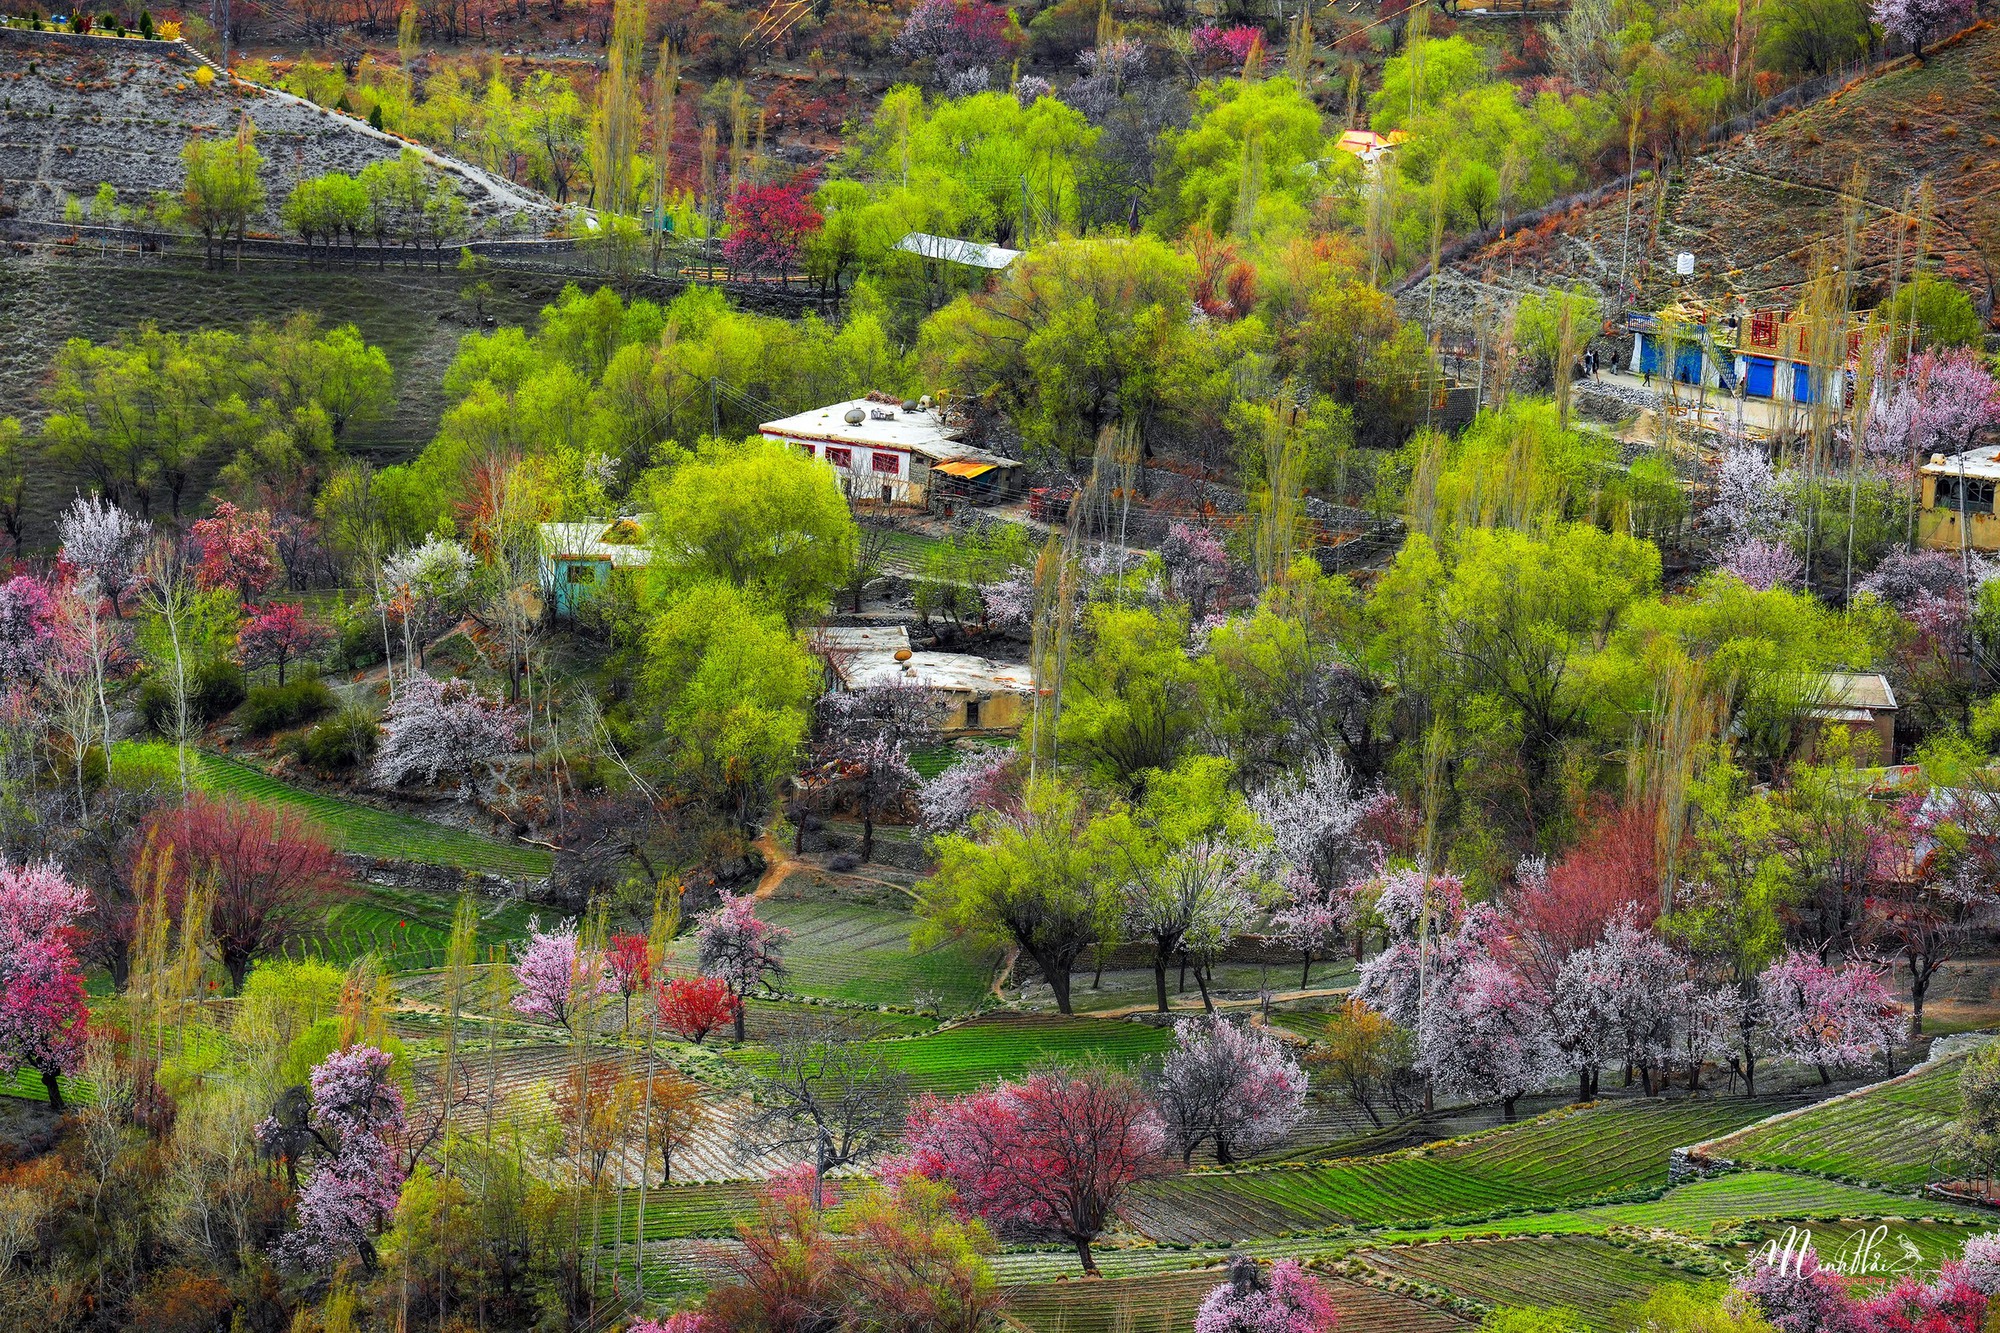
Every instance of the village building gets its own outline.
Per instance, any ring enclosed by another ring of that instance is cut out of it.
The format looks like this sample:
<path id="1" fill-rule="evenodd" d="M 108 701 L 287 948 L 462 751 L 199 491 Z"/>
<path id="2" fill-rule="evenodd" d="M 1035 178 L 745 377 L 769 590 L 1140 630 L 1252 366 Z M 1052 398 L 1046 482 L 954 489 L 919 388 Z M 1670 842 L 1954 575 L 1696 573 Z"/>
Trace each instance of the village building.
<path id="1" fill-rule="evenodd" d="M 1031 712 L 1034 697 L 1033 672 L 1024 664 L 1001 663 L 971 654 L 911 650 L 907 630 L 901 626 L 835 627 L 818 630 L 813 643 L 830 665 L 839 689 L 858 689 L 904 681 L 929 687 L 941 693 L 947 706 L 939 728 L 946 737 L 973 735 L 1011 735 L 1019 732 Z"/>
<path id="2" fill-rule="evenodd" d="M 1691 302 L 1678 302 L 1655 313 L 1630 312 L 1625 327 L 1634 336 L 1628 370 L 1635 375 L 1661 377 L 1746 398 L 1811 405 L 1824 393 L 1835 408 L 1846 400 L 1859 329 L 1848 328 L 1843 344 L 1834 349 L 1840 365 L 1831 371 L 1813 366 L 1816 353 L 1825 360 L 1824 349 L 1815 349 L 1811 323 L 1794 311 L 1773 308 L 1713 310 Z"/>
<path id="3" fill-rule="evenodd" d="M 587 598 L 607 585 L 615 569 L 641 568 L 651 563 L 652 551 L 644 530 L 651 516 L 637 515 L 540 524 L 539 532 L 539 568 L 542 593 L 550 613 L 560 618 L 572 617 Z"/>
<path id="4" fill-rule="evenodd" d="M 903 401 L 873 392 L 868 397 L 837 403 L 761 424 L 761 435 L 792 445 L 832 466 L 845 494 L 856 501 L 922 506 L 948 496 L 979 503 L 1003 503 L 1018 497 L 1021 462 L 961 442 L 962 428 L 947 422 L 932 400 Z"/>
<path id="5" fill-rule="evenodd" d="M 1950 456 L 1935 453 L 1918 469 L 1921 484 L 1917 534 L 1919 545 L 1930 549 L 1953 550 L 2000 551 L 2000 522 L 1995 515 L 1996 484 L 2000 484 L 2000 446 L 1987 445 Z"/>
<path id="6" fill-rule="evenodd" d="M 1893 765 L 1896 756 L 1895 721 L 1899 706 L 1890 680 L 1881 672 L 1854 673 L 1834 672 L 1828 674 L 1824 699 L 1808 713 L 1820 729 L 1835 728 L 1845 730 L 1851 739 L 1854 763 L 1866 767 Z M 1803 758 L 1811 762 L 1819 740 L 1816 734 L 1808 739 Z"/>

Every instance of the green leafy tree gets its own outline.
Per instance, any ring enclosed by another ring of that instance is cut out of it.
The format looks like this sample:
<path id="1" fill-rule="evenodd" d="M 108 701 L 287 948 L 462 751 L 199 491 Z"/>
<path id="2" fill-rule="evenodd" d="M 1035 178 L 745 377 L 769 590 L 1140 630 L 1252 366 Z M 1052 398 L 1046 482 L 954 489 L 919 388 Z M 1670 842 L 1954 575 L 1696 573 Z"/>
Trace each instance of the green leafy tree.
<path id="1" fill-rule="evenodd" d="M 830 469 L 781 443 L 758 438 L 735 445 L 711 443 L 690 460 L 675 467 L 652 489 L 662 578 L 720 579 L 748 592 L 795 624 L 827 607 L 845 581 L 857 535 L 848 506 Z"/>
<path id="2" fill-rule="evenodd" d="M 1181 612 L 1099 604 L 1089 614 L 1090 649 L 1069 664 L 1057 741 L 1062 758 L 1134 798 L 1142 793 L 1152 773 L 1172 767 L 1195 736 L 1200 720 L 1198 676 L 1185 648 L 1187 628 Z"/>
<path id="3" fill-rule="evenodd" d="M 679 786 L 733 817 L 747 831 L 763 813 L 778 783 L 794 771 L 819 685 L 819 668 L 780 615 L 729 582 L 705 581 L 686 586 L 666 599 L 645 632 L 644 701 L 665 745 L 667 768 Z"/>
<path id="4" fill-rule="evenodd" d="M 267 195 L 261 179 L 262 156 L 255 146 L 255 126 L 247 116 L 242 119 L 235 135 L 227 139 L 189 139 L 181 154 L 186 174 L 182 197 L 183 218 L 202 233 L 208 255 L 213 260 L 232 238 L 237 244 L 239 264 L 244 233 L 250 220 L 262 213 Z"/>
<path id="5" fill-rule="evenodd" d="M 1251 81 L 1232 79 L 1198 90 L 1199 109 L 1194 123 L 1162 144 L 1163 162 L 1157 196 L 1161 202 L 1152 224 L 1170 237 L 1198 223 L 1215 233 L 1251 235 L 1295 229 L 1304 222 L 1308 207 L 1324 186 L 1323 172 L 1350 168 L 1354 159 L 1325 152 L 1318 107 L 1291 80 Z"/>
<path id="6" fill-rule="evenodd" d="M 1115 934 L 1120 909 L 1117 864 L 1100 825 L 1093 822 L 1080 789 L 1059 779 L 1044 777 L 1029 785 L 1019 819 L 976 818 L 971 835 L 950 835 L 937 842 L 938 871 L 918 886 L 919 939 L 963 938 L 996 948 L 1017 947 L 1051 986 L 1060 1013 L 1071 1014 L 1071 974 L 1078 959 L 1093 946 Z"/>

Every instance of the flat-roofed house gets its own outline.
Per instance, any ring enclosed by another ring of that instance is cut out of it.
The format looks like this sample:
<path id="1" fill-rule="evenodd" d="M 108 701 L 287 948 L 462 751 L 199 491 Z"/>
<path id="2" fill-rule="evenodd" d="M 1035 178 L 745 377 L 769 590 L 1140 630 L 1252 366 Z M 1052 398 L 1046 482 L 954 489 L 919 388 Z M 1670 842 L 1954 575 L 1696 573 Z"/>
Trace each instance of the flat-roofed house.
<path id="1" fill-rule="evenodd" d="M 828 627 L 815 632 L 814 645 L 830 663 L 840 688 L 855 689 L 904 681 L 937 689 L 947 703 L 939 729 L 945 736 L 1018 732 L 1026 721 L 1034 698 L 1033 672 L 1027 665 L 995 662 L 975 655 L 911 650 L 904 627 Z"/>
<path id="2" fill-rule="evenodd" d="M 830 464 L 848 496 L 859 501 L 926 506 L 934 490 L 978 501 L 1013 499 L 1018 489 L 1020 462 L 961 442 L 962 429 L 948 423 L 929 400 L 899 401 L 880 393 L 763 423 L 759 429 L 763 436 L 784 442 Z"/>
<path id="3" fill-rule="evenodd" d="M 614 569 L 646 567 L 651 561 L 652 551 L 644 531 L 648 515 L 540 524 L 540 581 L 544 598 L 554 616 L 571 617 L 585 599 L 608 583 Z"/>
<path id="4" fill-rule="evenodd" d="M 1986 552 L 2000 551 L 2000 521 L 1995 514 L 1996 484 L 2000 484 L 2000 446 L 1986 445 L 1954 455 L 1933 454 L 1919 470 L 1921 480 L 1920 509 L 1917 532 L 1919 544 L 1930 549 L 1957 550 L 1964 548 Z"/>

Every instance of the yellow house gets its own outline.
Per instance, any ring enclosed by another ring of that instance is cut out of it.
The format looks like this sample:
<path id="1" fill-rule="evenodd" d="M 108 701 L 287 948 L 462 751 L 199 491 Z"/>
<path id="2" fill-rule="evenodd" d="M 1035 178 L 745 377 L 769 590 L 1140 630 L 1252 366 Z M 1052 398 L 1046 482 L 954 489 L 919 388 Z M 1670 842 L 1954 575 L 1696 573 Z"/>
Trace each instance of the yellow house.
<path id="1" fill-rule="evenodd" d="M 1950 457 L 1935 453 L 1919 470 L 1921 482 L 1920 511 L 1917 530 L 1919 545 L 1930 549 L 1955 550 L 1966 548 L 1987 552 L 2000 551 L 2000 521 L 1995 514 L 1996 484 L 2000 484 L 2000 447 L 1989 444 Z M 1969 522 L 1969 531 L 1960 526 Z"/>

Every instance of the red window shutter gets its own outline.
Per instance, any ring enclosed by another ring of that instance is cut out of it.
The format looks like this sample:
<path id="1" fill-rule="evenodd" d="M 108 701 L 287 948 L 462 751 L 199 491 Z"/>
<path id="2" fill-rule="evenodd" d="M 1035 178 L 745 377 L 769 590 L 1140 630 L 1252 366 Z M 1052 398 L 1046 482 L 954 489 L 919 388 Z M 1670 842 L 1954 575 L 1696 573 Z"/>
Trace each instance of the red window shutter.
<path id="1" fill-rule="evenodd" d="M 894 475 L 900 473 L 899 456 L 891 452 L 875 452 L 872 456 L 873 472 Z"/>
<path id="2" fill-rule="evenodd" d="M 845 468 L 851 466 L 851 450 L 844 448 L 838 448 L 828 447 L 825 455 L 828 462 L 837 467 Z"/>

